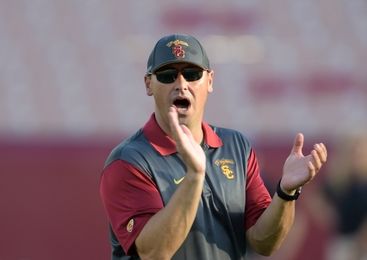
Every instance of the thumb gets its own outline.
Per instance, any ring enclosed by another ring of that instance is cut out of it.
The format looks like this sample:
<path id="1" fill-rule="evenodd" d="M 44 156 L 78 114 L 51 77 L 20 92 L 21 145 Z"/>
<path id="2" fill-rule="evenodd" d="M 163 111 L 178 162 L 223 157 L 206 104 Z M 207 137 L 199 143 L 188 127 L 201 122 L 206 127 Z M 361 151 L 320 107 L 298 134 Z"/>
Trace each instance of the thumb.
<path id="1" fill-rule="evenodd" d="M 304 137 L 302 133 L 298 133 L 295 138 L 292 150 L 292 153 L 301 154 L 302 154 L 302 150 L 304 142 Z"/>

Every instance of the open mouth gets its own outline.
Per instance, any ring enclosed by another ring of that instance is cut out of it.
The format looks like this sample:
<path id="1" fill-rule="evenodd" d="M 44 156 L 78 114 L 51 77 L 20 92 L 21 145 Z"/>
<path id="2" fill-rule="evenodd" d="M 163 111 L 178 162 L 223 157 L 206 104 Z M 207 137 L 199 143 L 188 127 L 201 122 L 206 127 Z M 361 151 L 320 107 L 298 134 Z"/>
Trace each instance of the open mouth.
<path id="1" fill-rule="evenodd" d="M 188 99 L 184 98 L 176 98 L 173 103 L 174 106 L 179 110 L 188 110 L 188 109 L 190 106 L 190 101 Z"/>

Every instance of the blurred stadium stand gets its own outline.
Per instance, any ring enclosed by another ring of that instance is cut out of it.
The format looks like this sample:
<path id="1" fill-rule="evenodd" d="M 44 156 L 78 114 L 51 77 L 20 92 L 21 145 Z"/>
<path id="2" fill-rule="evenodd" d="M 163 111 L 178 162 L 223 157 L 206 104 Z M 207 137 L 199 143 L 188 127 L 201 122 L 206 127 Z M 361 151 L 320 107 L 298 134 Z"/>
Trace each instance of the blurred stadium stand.
<path id="1" fill-rule="evenodd" d="M 0 172 L 2 179 L 0 183 L 0 260 L 51 259 L 107 259 L 109 252 L 105 217 L 98 196 L 98 181 L 103 162 L 112 147 L 144 124 L 153 110 L 153 100 L 145 95 L 143 79 L 147 57 L 157 39 L 171 32 L 181 32 L 195 35 L 203 42 L 215 71 L 214 92 L 209 98 L 206 120 L 213 124 L 239 129 L 250 137 L 264 165 L 264 172 L 271 185 L 279 177 L 282 165 L 296 132 L 304 132 L 308 144 L 314 140 L 326 141 L 332 147 L 338 139 L 355 132 L 366 132 L 367 128 L 367 29 L 367 3 L 363 0 L 344 1 L 340 0 L 308 1 L 296 0 L 272 1 L 239 0 L 171 1 L 112 1 L 0 0 Z"/>

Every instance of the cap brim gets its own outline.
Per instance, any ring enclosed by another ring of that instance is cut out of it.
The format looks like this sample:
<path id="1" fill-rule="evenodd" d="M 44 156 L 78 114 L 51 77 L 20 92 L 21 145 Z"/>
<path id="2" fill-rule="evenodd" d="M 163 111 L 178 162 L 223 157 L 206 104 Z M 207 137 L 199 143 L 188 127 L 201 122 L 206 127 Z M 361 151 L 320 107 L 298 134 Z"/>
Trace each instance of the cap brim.
<path id="1" fill-rule="evenodd" d="M 153 73 L 155 72 L 163 67 L 164 67 L 171 64 L 180 64 L 184 63 L 193 65 L 203 69 L 204 70 L 208 70 L 208 68 L 206 68 L 201 65 L 197 63 L 192 62 L 184 60 L 171 60 L 173 61 L 168 61 L 162 64 L 161 64 L 152 70 L 147 72 L 149 73 Z"/>

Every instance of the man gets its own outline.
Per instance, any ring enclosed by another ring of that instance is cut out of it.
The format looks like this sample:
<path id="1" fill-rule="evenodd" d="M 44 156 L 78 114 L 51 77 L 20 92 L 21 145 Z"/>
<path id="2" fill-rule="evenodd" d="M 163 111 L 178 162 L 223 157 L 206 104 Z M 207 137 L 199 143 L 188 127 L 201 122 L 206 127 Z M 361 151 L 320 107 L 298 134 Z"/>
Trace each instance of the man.
<path id="1" fill-rule="evenodd" d="M 296 200 L 302 186 L 312 180 L 321 167 L 326 162 L 327 152 L 323 143 L 315 144 L 311 154 L 306 156 L 302 155 L 303 135 L 297 134 L 291 153 L 285 163 L 276 194 L 272 200 L 259 174 L 259 169 L 255 154 L 248 141 L 242 134 L 236 131 L 208 125 L 203 119 L 207 95 L 213 91 L 213 75 L 206 53 L 198 40 L 190 35 L 170 35 L 160 39 L 153 49 L 148 60 L 145 78 L 146 94 L 155 98 L 155 111 L 145 126 L 114 149 L 107 160 L 100 183 L 100 192 L 111 226 L 111 237 L 113 248 L 113 259 L 245 259 L 247 242 L 254 251 L 267 256 L 279 247 L 293 224 Z"/>

